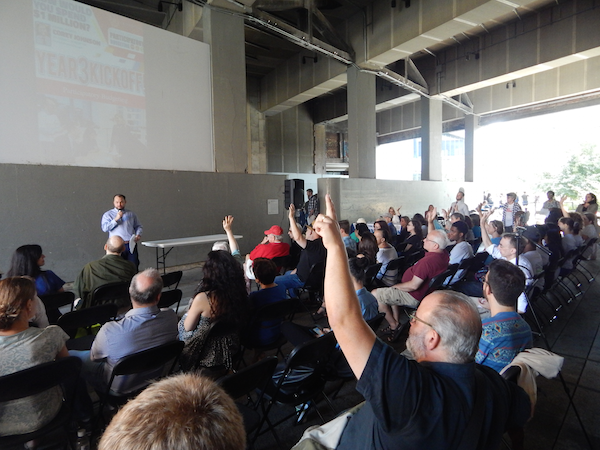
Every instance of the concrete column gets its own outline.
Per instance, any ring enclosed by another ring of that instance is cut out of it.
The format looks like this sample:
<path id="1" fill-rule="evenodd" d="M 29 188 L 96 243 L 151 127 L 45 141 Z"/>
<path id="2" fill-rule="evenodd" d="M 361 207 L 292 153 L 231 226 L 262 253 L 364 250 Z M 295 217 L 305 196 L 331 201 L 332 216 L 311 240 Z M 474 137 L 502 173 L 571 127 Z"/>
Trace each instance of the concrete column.
<path id="1" fill-rule="evenodd" d="M 314 150 L 315 172 L 317 174 L 325 174 L 326 172 L 327 144 L 326 137 L 326 130 L 325 125 L 320 124 L 316 124 L 314 127 Z"/>
<path id="2" fill-rule="evenodd" d="M 347 69 L 348 89 L 348 140 L 349 174 L 350 178 L 369 178 L 374 179 L 376 175 L 375 151 L 377 142 L 376 135 L 376 92 L 375 75 L 360 72 L 356 67 L 352 66 Z"/>
<path id="3" fill-rule="evenodd" d="M 206 8 L 202 14 L 204 41 L 211 46 L 212 79 L 213 97 L 213 120 L 215 155 L 215 166 L 217 172 L 246 172 L 248 163 L 246 123 L 247 115 L 244 28 L 244 23 L 242 18 Z"/>
<path id="4" fill-rule="evenodd" d="M 434 181 L 442 181 L 442 160 L 441 156 L 442 144 L 442 100 L 438 99 L 422 97 L 421 100 L 421 153 L 422 163 L 421 180 Z"/>
<path id="5" fill-rule="evenodd" d="M 470 114 L 465 116 L 465 181 L 470 182 L 474 182 L 474 150 L 475 146 L 474 137 L 475 132 L 478 126 L 478 115 Z"/>

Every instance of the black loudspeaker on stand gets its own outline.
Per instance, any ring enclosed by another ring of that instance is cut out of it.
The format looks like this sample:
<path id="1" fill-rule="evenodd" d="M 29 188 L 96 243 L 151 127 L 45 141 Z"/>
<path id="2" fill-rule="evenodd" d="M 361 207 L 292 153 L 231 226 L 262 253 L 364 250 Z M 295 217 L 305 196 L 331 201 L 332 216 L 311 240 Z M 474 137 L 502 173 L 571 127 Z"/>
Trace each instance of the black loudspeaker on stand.
<path id="1" fill-rule="evenodd" d="M 289 179 L 285 181 L 285 197 L 284 204 L 286 209 L 288 209 L 290 204 L 293 203 L 297 209 L 304 208 L 304 180 L 300 179 Z"/>

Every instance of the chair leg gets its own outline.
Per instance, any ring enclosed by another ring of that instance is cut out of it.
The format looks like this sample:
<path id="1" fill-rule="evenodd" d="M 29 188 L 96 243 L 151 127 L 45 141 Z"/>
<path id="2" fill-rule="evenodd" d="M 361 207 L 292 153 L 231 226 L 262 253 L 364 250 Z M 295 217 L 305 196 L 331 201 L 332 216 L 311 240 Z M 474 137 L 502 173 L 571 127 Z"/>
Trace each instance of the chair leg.
<path id="1" fill-rule="evenodd" d="M 565 391 L 569 399 L 569 405 L 572 407 L 581 428 L 584 435 L 589 446 L 590 450 L 593 450 L 594 448 L 593 444 L 585 428 L 581 418 L 573 400 L 573 397 L 560 371 L 558 375 Z"/>

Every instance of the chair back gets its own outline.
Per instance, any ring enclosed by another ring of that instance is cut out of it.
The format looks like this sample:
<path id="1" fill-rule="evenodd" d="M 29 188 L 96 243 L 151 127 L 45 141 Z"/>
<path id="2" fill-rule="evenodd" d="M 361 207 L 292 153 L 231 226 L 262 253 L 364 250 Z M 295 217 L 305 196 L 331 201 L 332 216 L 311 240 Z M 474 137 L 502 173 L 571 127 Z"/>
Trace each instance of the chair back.
<path id="1" fill-rule="evenodd" d="M 457 272 L 460 265 L 459 263 L 455 263 L 448 266 L 447 273 L 448 273 L 448 277 L 442 282 L 442 286 L 446 287 L 447 286 L 448 286 L 450 282 Z M 446 283 L 446 280 L 448 280 L 448 283 Z"/>
<path id="2" fill-rule="evenodd" d="M 421 249 L 417 249 L 419 250 L 412 251 L 406 254 L 405 253 L 406 261 L 406 267 L 410 267 L 416 263 L 419 260 L 424 257 L 425 253 L 425 250 Z"/>
<path id="3" fill-rule="evenodd" d="M 463 279 L 466 274 L 467 270 L 468 269 L 469 269 L 472 264 L 475 257 L 474 256 L 472 257 L 463 259 L 458 265 L 457 270 L 447 284 L 448 285 L 449 285 L 453 284 L 453 280 L 455 282 L 460 281 L 460 279 Z M 457 277 L 457 275 L 462 269 L 461 277 Z"/>
<path id="4" fill-rule="evenodd" d="M 366 287 L 370 287 L 373 283 L 382 266 L 382 263 L 378 263 L 370 265 L 366 268 L 365 273 L 365 279 L 364 286 Z"/>
<path id="5" fill-rule="evenodd" d="M 289 355 L 286 364 L 285 372 L 288 372 L 295 368 L 303 366 L 307 366 L 315 368 L 320 368 L 326 363 L 337 342 L 333 332 L 329 332 L 320 337 L 305 342 L 295 347 Z"/>
<path id="6" fill-rule="evenodd" d="M 297 302 L 295 299 L 285 299 L 262 306 L 256 310 L 252 323 L 257 323 L 279 319 L 283 319 L 295 311 L 295 307 Z"/>
<path id="7" fill-rule="evenodd" d="M 373 331 L 376 332 L 385 317 L 385 313 L 380 312 L 374 317 L 366 321 L 366 322 Z"/>
<path id="8" fill-rule="evenodd" d="M 129 289 L 130 282 L 120 282 L 110 283 L 100 286 L 93 291 L 91 298 L 91 306 L 101 305 L 107 303 L 113 303 L 120 307 L 122 307 L 130 305 Z"/>
<path id="9" fill-rule="evenodd" d="M 290 256 L 288 255 L 284 255 L 286 256 L 281 256 L 272 258 L 272 260 L 276 265 L 278 269 L 279 274 L 281 274 L 289 265 Z"/>
<path id="10" fill-rule="evenodd" d="M 303 289 L 321 292 L 323 291 L 325 270 L 325 260 L 315 263 L 311 268 L 308 277 L 304 285 Z"/>
<path id="11" fill-rule="evenodd" d="M 178 358 L 184 346 L 184 341 L 175 340 L 158 346 L 129 355 L 121 359 L 113 368 L 111 376 L 111 384 L 114 376 L 136 374 L 160 368 L 170 361 Z"/>
<path id="12" fill-rule="evenodd" d="M 117 315 L 118 309 L 117 305 L 110 303 L 105 304 L 79 310 L 69 312 L 63 315 L 58 319 L 57 324 L 59 326 L 73 339 L 76 335 L 79 328 L 88 328 L 94 325 L 98 324 L 102 325 L 112 319 Z"/>
<path id="13" fill-rule="evenodd" d="M 57 324 L 58 319 L 61 315 L 59 308 L 70 304 L 70 310 L 73 311 L 73 306 L 75 299 L 75 293 L 66 291 L 64 292 L 60 292 L 53 294 L 48 294 L 40 296 L 40 298 L 44 304 L 49 321 L 50 324 Z"/>
<path id="14" fill-rule="evenodd" d="M 163 282 L 163 284 L 165 288 L 170 287 L 175 284 L 174 289 L 177 289 L 182 277 L 183 273 L 182 271 L 176 271 L 174 272 L 173 272 L 161 275 Z"/>
<path id="15" fill-rule="evenodd" d="M 170 308 L 173 304 L 177 303 L 176 311 L 178 310 L 182 297 L 182 291 L 176 288 L 175 289 L 163 291 L 158 304 L 158 308 Z"/>
<path id="16" fill-rule="evenodd" d="M 456 270 L 449 267 L 443 272 L 431 278 L 429 283 L 429 287 L 425 295 L 426 296 L 438 289 L 442 286 L 447 277 L 452 276 L 452 270 Z"/>
<path id="17" fill-rule="evenodd" d="M 68 357 L 41 364 L 10 374 L 0 377 L 0 403 L 14 400 L 38 394 L 68 381 L 78 379 L 82 364 L 82 361 L 76 357 Z"/>
<path id="18" fill-rule="evenodd" d="M 269 382 L 277 366 L 278 360 L 276 356 L 270 356 L 235 373 L 230 374 L 218 380 L 218 384 L 234 399 L 241 397 L 248 394 L 257 389 L 264 390 L 265 385 Z"/>

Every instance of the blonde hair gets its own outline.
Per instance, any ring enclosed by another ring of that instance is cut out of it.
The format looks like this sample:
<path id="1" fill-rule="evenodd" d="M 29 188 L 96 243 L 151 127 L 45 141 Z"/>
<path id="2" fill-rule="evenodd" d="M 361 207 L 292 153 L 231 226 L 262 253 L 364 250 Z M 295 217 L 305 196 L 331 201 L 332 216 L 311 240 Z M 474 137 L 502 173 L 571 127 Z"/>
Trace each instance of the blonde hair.
<path id="1" fill-rule="evenodd" d="M 10 329 L 21 313 L 26 306 L 28 301 L 34 298 L 36 294 L 35 284 L 30 277 L 10 277 L 0 281 L 0 330 L 6 330 Z"/>
<path id="2" fill-rule="evenodd" d="M 107 428 L 99 444 L 98 450 L 244 450 L 246 443 L 245 431 L 242 418 L 233 400 L 213 380 L 193 374 L 182 374 L 162 380 L 150 386 L 134 399 L 127 403 L 115 416 Z"/>

